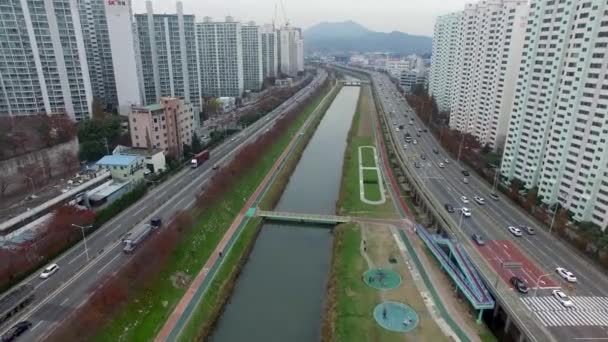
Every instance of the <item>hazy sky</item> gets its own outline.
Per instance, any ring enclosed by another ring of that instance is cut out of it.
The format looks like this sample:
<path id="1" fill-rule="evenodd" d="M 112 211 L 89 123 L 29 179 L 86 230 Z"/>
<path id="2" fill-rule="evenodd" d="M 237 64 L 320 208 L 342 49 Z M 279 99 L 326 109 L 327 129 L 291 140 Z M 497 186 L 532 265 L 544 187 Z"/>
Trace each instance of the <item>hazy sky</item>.
<path id="1" fill-rule="evenodd" d="M 373 30 L 387 32 L 395 30 L 413 34 L 432 35 L 434 21 L 436 16 L 463 9 L 465 4 L 473 0 L 283 0 L 287 16 L 291 24 L 305 28 L 323 21 L 336 21 L 353 20 Z M 184 4 L 184 12 L 188 14 L 192 13 L 199 17 L 209 16 L 217 20 L 221 20 L 229 14 L 239 21 L 248 21 L 252 20 L 259 24 L 270 23 L 274 16 L 275 3 L 280 5 L 280 0 L 182 0 Z M 175 0 L 153 0 L 154 13 L 175 13 Z M 145 12 L 145 0 L 132 0 L 135 13 Z M 278 5 L 278 17 L 279 23 L 283 22 L 283 13 Z"/>

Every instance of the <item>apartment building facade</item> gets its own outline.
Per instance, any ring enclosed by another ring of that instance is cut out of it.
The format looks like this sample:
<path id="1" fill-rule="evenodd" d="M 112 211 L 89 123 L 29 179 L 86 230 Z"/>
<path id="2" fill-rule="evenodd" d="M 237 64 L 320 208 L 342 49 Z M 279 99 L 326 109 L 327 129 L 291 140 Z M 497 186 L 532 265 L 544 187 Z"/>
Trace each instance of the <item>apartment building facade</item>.
<path id="1" fill-rule="evenodd" d="M 154 14 L 151 1 L 147 1 L 145 14 L 135 14 L 135 21 L 139 54 L 139 70 L 142 89 L 143 101 L 145 105 L 159 102 L 161 97 L 183 97 L 187 102 L 191 103 L 196 110 L 200 111 L 200 87 L 196 43 L 195 20 L 194 15 L 184 15 L 182 3 L 178 1 L 176 14 Z"/>
<path id="2" fill-rule="evenodd" d="M 183 148 L 184 144 L 191 145 L 193 133 L 195 126 L 194 111 L 192 105 L 183 99 L 171 97 L 162 97 L 159 103 L 146 106 L 133 106 L 129 117 L 129 121 L 132 146 L 138 148 L 156 148 L 163 149 L 167 155 L 180 158 L 183 154 Z"/>
<path id="3" fill-rule="evenodd" d="M 263 25 L 261 36 L 262 42 L 262 60 L 263 66 L 262 66 L 264 78 L 272 77 L 276 77 L 278 73 L 278 39 L 277 32 L 272 25 Z"/>
<path id="4" fill-rule="evenodd" d="M 289 27 L 284 27 L 279 30 L 279 43 L 280 57 L 279 62 L 280 68 L 280 72 L 288 76 L 295 77 L 300 72 L 304 70 L 303 59 L 303 49 L 304 47 L 299 28 Z"/>
<path id="5" fill-rule="evenodd" d="M 97 0 L 79 0 L 78 5 L 87 60 L 89 76 L 92 90 L 92 96 L 96 99 L 101 102 L 105 109 L 111 112 L 117 110 L 118 103 L 112 56 L 104 2 Z"/>
<path id="6" fill-rule="evenodd" d="M 524 50 L 514 98 L 514 112 L 509 124 L 509 130 L 501 170 L 502 175 L 509 180 L 520 179 L 528 189 L 537 188 L 545 203 L 553 204 L 557 202 L 574 213 L 574 218 L 579 221 L 590 221 L 605 229 L 608 224 L 608 110 L 608 5 L 606 1 L 592 0 L 569 1 L 553 0 L 535 0 L 530 3 L 530 17 L 526 31 Z"/>
<path id="7" fill-rule="evenodd" d="M 242 33 L 241 24 L 234 21 L 232 17 L 226 17 L 225 22 L 213 22 L 211 18 L 205 17 L 202 22 L 196 24 L 199 62 L 199 72 L 201 84 L 201 96 L 226 97 L 241 97 L 244 90 L 243 57 L 242 46 Z"/>
<path id="8" fill-rule="evenodd" d="M 460 55 L 462 47 L 461 37 L 463 12 L 456 12 L 438 17 L 435 23 L 433 36 L 432 57 L 431 68 L 429 74 L 429 94 L 435 98 L 439 111 L 450 111 L 455 91 L 456 93 L 455 82 L 459 76 L 458 72 L 457 64 L 455 60 Z"/>
<path id="9" fill-rule="evenodd" d="M 78 7 L 75 1 L 65 0 L 46 1 L 40 0 L 21 1 L 17 0 L 0 1 L 0 43 L 0 108 L 0 115 L 12 116 L 23 115 L 65 113 L 74 120 L 81 120 L 89 117 L 92 98 L 92 92 Z"/>
<path id="10" fill-rule="evenodd" d="M 241 26 L 242 32 L 243 71 L 243 77 L 244 89 L 247 91 L 258 91 L 262 88 L 263 78 L 263 65 L 262 42 L 262 29 L 253 22 L 249 22 L 248 24 Z"/>
<path id="11" fill-rule="evenodd" d="M 512 106 L 512 93 L 515 88 L 515 76 L 520 64 L 527 16 L 527 0 L 487 0 L 472 4 L 467 4 L 462 15 L 460 33 L 461 50 L 455 60 L 457 64 L 455 68 L 456 72 L 452 85 L 454 92 L 452 93 L 450 115 L 450 128 L 473 135 L 483 145 L 488 145 L 495 150 L 503 148 Z"/>

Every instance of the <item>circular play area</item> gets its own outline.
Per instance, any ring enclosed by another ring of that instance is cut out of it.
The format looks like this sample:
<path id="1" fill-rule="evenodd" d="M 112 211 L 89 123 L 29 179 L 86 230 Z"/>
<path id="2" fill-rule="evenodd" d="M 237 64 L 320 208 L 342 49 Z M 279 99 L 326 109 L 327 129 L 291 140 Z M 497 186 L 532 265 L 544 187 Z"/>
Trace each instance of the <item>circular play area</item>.
<path id="1" fill-rule="evenodd" d="M 396 302 L 383 302 L 375 307 L 373 314 L 377 323 L 385 329 L 397 332 L 407 332 L 415 328 L 419 321 L 417 313 L 410 307 L 404 304 Z"/>
<path id="2" fill-rule="evenodd" d="M 401 283 L 401 278 L 399 274 L 393 270 L 380 268 L 374 268 L 369 270 L 364 273 L 364 280 L 367 285 L 374 288 L 379 289 L 393 289 L 398 287 Z"/>

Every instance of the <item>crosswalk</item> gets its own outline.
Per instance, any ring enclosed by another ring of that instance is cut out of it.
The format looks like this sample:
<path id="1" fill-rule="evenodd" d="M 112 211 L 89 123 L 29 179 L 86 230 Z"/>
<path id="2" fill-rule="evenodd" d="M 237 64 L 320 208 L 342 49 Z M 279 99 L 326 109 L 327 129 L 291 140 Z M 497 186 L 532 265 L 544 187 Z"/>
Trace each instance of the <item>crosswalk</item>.
<path id="1" fill-rule="evenodd" d="M 559 326 L 608 326 L 608 297 L 584 296 L 576 296 L 570 297 L 575 307 L 568 308 L 564 307 L 557 299 L 551 296 L 541 296 L 539 297 L 525 297 L 521 299 L 528 309 L 534 313 L 544 326 L 552 327 Z"/>

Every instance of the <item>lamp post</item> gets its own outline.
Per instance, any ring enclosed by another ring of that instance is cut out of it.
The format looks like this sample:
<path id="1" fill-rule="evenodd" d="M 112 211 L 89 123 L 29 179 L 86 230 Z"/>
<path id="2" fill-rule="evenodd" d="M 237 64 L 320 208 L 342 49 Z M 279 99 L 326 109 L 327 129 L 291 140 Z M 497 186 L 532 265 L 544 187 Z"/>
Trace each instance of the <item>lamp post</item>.
<path id="1" fill-rule="evenodd" d="M 535 287 L 534 295 L 532 296 L 536 297 L 537 293 L 537 292 L 541 278 L 551 275 L 552 274 L 549 273 L 541 275 L 537 278 L 536 285 L 536 289 Z"/>
<path id="2" fill-rule="evenodd" d="M 550 235 L 552 232 L 552 230 L 557 212 L 559 211 L 559 207 L 561 206 L 559 199 L 559 195 L 557 201 L 557 206 L 554 211 L 553 214 L 550 226 L 549 233 Z M 569 195 L 567 194 L 563 194 L 564 196 L 564 202 L 567 202 Z"/>
<path id="3" fill-rule="evenodd" d="M 89 228 L 93 227 L 91 225 L 83 226 L 78 225 L 74 224 L 70 224 L 74 227 L 80 228 L 82 232 L 84 244 L 87 261 L 89 261 L 89 255 L 87 246 L 86 241 L 86 237 L 84 231 L 85 228 Z"/>
<path id="4" fill-rule="evenodd" d="M 33 181 L 33 178 L 28 176 L 23 176 L 29 180 L 32 187 L 32 196 L 36 195 L 35 194 L 35 185 Z"/>

